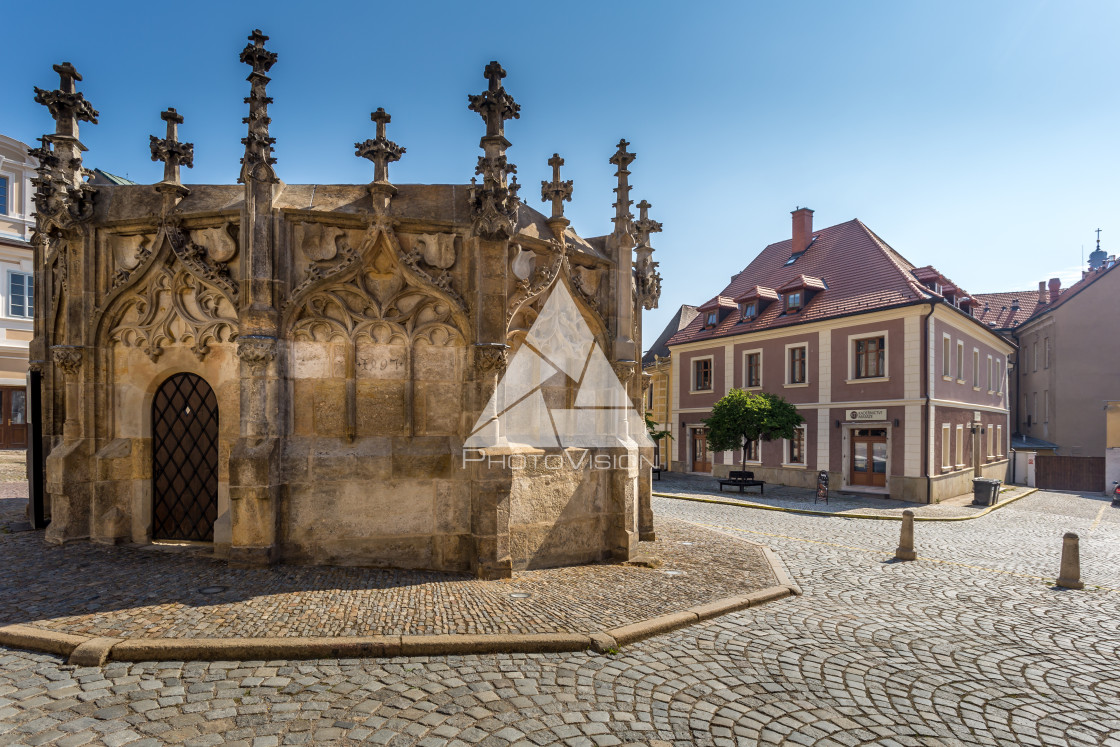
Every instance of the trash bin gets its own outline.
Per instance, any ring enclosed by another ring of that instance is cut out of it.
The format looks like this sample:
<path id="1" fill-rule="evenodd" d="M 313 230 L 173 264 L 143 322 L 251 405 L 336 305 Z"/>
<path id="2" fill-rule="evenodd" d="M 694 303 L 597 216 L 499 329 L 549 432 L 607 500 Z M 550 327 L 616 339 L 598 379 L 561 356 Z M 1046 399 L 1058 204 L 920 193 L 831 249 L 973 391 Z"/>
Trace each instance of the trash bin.
<path id="1" fill-rule="evenodd" d="M 983 478 L 973 478 L 973 489 L 974 497 L 972 505 L 991 506 L 997 502 L 997 498 L 999 491 L 1000 481 L 995 479 Z"/>

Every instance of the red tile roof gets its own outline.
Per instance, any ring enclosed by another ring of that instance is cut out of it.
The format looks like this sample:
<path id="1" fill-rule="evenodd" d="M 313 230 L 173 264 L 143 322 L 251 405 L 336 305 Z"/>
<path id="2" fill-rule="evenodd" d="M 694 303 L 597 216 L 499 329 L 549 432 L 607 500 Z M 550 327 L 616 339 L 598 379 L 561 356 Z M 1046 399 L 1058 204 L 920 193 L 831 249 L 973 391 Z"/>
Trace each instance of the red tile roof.
<path id="1" fill-rule="evenodd" d="M 1001 293 L 982 293 L 973 295 L 974 303 L 973 316 L 991 328 L 999 330 L 1013 329 L 1028 319 L 1034 312 L 1038 304 L 1039 291 L 1035 289 L 1028 291 L 1020 291 Z"/>
<path id="2" fill-rule="evenodd" d="M 757 285 L 766 289 L 780 288 L 799 277 L 821 283 L 804 287 L 828 289 L 816 291 L 805 307 L 794 313 L 786 313 L 782 304 L 769 304 L 753 321 L 740 321 L 738 314 L 730 314 L 713 328 L 704 329 L 703 319 L 698 318 L 670 339 L 669 345 L 740 334 L 917 302 L 940 296 L 921 286 L 912 273 L 915 268 L 857 219 L 814 232 L 817 237 L 806 251 L 789 265 L 793 240 L 788 239 L 768 246 L 715 297 L 742 298 Z"/>

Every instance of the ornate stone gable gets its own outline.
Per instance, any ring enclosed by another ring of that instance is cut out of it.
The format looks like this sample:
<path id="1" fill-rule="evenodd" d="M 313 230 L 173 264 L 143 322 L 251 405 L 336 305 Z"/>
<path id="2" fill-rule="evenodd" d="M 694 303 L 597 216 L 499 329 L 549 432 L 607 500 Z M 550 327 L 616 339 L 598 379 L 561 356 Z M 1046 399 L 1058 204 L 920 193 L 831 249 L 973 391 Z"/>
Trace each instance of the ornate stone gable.
<path id="1" fill-rule="evenodd" d="M 286 311 L 287 323 L 293 339 L 323 341 L 339 338 L 353 340 L 364 335 L 379 343 L 409 343 L 422 338 L 439 343 L 465 338 L 465 317 L 454 297 L 402 259 L 403 253 L 394 235 L 385 230 L 376 230 L 364 241 L 362 249 L 340 252 L 334 265 L 301 283 Z"/>
<path id="2" fill-rule="evenodd" d="M 166 345 L 190 343 L 192 352 L 202 361 L 208 353 L 211 343 L 232 342 L 238 334 L 237 309 L 238 288 L 225 263 L 213 260 L 207 248 L 192 241 L 186 231 L 174 224 L 166 224 L 157 232 L 154 243 L 159 248 L 153 252 L 145 242 L 138 242 L 134 269 L 121 268 L 113 275 L 113 284 L 101 307 L 104 311 L 94 315 L 93 324 L 100 326 L 106 342 L 141 348 L 154 362 L 158 359 Z M 197 230 L 195 234 L 216 244 L 214 252 L 221 256 L 231 256 L 236 250 L 231 238 L 222 228 Z M 215 239 L 223 233 L 226 241 Z"/>

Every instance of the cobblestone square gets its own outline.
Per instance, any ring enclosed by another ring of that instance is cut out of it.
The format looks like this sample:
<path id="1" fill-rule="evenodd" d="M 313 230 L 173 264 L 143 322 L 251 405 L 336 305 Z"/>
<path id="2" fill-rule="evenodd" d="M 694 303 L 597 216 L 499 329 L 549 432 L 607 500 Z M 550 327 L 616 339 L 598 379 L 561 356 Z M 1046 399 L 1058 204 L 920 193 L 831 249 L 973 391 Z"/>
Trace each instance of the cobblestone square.
<path id="1" fill-rule="evenodd" d="M 746 745 L 762 744 L 839 745 L 1120 745 L 1120 512 L 1100 496 L 1039 492 L 973 521 L 921 522 L 916 528 L 917 562 L 891 563 L 899 523 L 812 516 L 655 498 L 657 517 L 690 521 L 726 533 L 729 546 L 740 538 L 766 543 L 779 553 L 805 594 L 729 615 L 629 646 L 610 656 L 591 653 L 302 661 L 111 663 L 103 669 L 70 667 L 54 656 L 6 649 L 0 659 L 0 744 L 227 744 Z M 1062 533 L 1079 533 L 1084 591 L 1055 590 Z M 8 587 L 4 598 L 18 598 L 18 590 Z"/>

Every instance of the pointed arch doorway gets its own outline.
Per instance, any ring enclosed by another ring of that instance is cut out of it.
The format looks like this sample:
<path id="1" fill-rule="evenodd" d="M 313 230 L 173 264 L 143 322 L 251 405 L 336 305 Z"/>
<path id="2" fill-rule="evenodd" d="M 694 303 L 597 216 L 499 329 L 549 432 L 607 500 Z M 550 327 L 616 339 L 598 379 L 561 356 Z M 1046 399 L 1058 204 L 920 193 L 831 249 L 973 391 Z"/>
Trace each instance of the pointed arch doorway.
<path id="1" fill-rule="evenodd" d="M 212 542 L 218 499 L 218 406 L 213 390 L 201 377 L 190 373 L 180 373 L 170 377 L 159 387 L 152 404 L 153 501 L 152 522 L 152 538 L 156 539 Z"/>

